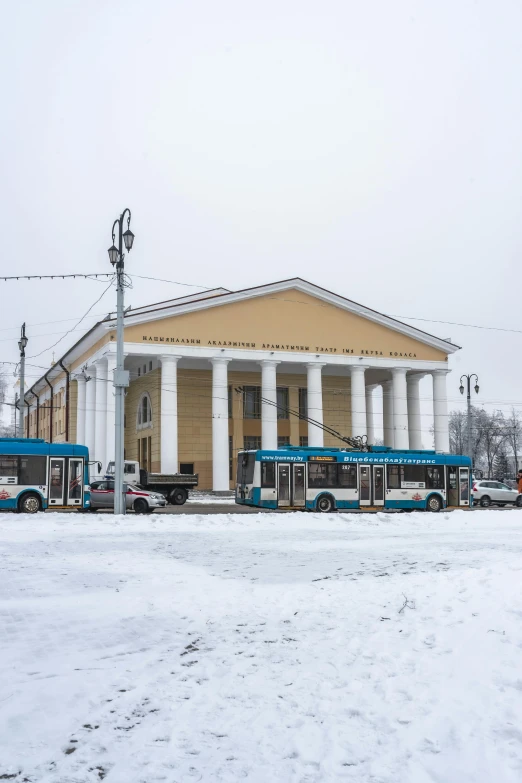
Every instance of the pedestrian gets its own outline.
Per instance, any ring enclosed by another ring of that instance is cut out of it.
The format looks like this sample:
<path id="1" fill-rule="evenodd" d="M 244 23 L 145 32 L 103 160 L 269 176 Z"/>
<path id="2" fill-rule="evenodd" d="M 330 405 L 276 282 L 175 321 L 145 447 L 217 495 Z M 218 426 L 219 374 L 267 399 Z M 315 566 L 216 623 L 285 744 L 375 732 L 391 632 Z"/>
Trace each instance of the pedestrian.
<path id="1" fill-rule="evenodd" d="M 518 473 L 517 477 L 518 487 L 518 492 L 522 494 L 522 470 L 519 470 Z"/>

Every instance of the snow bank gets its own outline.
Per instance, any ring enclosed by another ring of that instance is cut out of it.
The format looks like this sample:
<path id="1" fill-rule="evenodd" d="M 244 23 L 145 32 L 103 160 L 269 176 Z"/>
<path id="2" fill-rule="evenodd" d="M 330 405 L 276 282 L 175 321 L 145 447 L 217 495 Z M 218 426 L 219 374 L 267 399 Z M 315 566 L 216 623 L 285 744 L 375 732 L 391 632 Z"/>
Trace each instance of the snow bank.
<path id="1" fill-rule="evenodd" d="M 49 783 L 192 781 L 313 783 L 342 780 L 369 783 L 512 783 L 522 777 L 522 669 L 521 512 L 494 510 L 476 513 L 347 515 L 278 514 L 199 516 L 112 517 L 108 515 L 0 516 L 0 610 L 2 637 L 0 657 L 0 777 Z"/>

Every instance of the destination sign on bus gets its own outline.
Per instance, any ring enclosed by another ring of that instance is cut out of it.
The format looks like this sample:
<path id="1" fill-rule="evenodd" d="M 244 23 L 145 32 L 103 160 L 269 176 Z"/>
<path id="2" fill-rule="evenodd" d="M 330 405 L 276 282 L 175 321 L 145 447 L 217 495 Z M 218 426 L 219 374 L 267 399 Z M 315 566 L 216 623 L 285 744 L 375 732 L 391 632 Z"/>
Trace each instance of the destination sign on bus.
<path id="1" fill-rule="evenodd" d="M 336 461 L 336 457 L 332 456 L 310 456 L 308 461 L 319 462 L 334 462 Z"/>

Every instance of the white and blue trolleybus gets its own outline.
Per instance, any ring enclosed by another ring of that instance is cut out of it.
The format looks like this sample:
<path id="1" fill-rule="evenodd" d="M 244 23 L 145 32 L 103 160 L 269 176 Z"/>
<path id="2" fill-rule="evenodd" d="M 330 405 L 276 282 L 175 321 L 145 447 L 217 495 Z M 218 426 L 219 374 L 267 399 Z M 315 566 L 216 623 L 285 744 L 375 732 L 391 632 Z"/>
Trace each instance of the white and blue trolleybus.
<path id="1" fill-rule="evenodd" d="M 347 448 L 322 448 L 285 446 L 276 450 L 241 451 L 238 455 L 236 488 L 235 495 L 236 503 L 270 509 L 307 510 L 323 512 L 351 509 L 397 509 L 439 511 L 446 507 L 472 507 L 471 461 L 468 457 L 438 453 L 434 451 L 399 451 L 388 447 L 370 446 L 360 451 Z"/>
<path id="2" fill-rule="evenodd" d="M 90 508 L 90 491 L 88 471 L 89 456 L 87 447 L 69 443 L 51 444 L 41 439 L 17 438 L 0 438 L 0 510 L 8 510 L 16 512 L 33 513 L 50 508 L 59 509 L 77 508 L 84 511 Z"/>

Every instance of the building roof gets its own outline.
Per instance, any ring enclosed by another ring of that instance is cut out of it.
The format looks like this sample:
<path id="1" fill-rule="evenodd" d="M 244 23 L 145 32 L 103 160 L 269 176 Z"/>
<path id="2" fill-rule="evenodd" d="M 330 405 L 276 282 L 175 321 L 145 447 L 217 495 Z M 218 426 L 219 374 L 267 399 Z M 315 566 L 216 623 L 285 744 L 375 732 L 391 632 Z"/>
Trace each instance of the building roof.
<path id="1" fill-rule="evenodd" d="M 303 279 L 298 277 L 240 290 L 234 292 L 224 288 L 216 288 L 132 309 L 128 308 L 124 315 L 126 325 L 133 325 L 220 306 L 240 301 L 282 293 L 288 290 L 297 290 L 347 311 L 355 314 L 450 354 L 458 350 L 460 346 L 409 325 Z M 33 386 L 26 394 L 42 384 L 47 388 L 46 376 L 51 379 L 63 373 L 62 365 L 71 364 L 104 336 L 109 331 L 113 331 L 116 326 L 116 317 L 110 312 L 105 318 L 98 322 L 81 337 Z"/>

